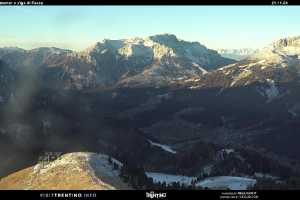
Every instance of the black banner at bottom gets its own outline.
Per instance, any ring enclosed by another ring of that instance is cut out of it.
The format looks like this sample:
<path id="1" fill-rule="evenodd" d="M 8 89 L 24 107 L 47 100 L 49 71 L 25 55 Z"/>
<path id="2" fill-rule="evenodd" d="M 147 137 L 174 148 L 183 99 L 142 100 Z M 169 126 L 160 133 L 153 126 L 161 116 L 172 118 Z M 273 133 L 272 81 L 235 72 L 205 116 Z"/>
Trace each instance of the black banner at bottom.
<path id="1" fill-rule="evenodd" d="M 50 199 L 131 199 L 140 199 L 138 200 L 147 199 L 184 199 L 186 198 L 190 200 L 195 199 L 207 199 L 211 200 L 232 199 L 257 200 L 274 199 L 300 199 L 300 190 L 272 190 L 268 191 L 264 190 L 258 191 L 241 191 L 219 190 L 155 190 L 151 191 L 145 190 L 114 190 L 103 191 L 85 190 L 87 191 L 79 190 L 4 190 L 0 191 L 0 199 L 11 199 L 15 198 L 20 199 L 28 199 L 32 200 L 37 199 L 45 200 Z"/>

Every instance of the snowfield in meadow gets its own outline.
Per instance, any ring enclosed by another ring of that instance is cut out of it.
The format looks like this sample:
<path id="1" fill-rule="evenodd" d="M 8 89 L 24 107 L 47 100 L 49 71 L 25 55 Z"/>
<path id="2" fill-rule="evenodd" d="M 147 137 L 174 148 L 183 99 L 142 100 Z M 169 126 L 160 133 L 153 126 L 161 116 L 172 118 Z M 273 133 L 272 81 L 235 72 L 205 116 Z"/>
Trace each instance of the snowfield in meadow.
<path id="1" fill-rule="evenodd" d="M 242 177 L 226 176 L 215 176 L 217 177 L 212 177 L 206 178 L 195 183 L 195 186 L 198 187 L 213 189 L 222 189 L 227 188 L 231 190 L 247 190 L 247 189 L 252 187 L 256 184 L 256 180 L 254 179 Z M 177 175 L 161 173 L 150 172 L 146 172 L 146 176 L 150 178 L 152 178 L 154 183 L 161 183 L 165 182 L 167 186 L 168 185 L 172 185 L 172 183 L 178 182 L 183 185 L 188 186 L 192 185 L 192 182 L 198 178 L 194 177 L 180 175 Z"/>
<path id="2" fill-rule="evenodd" d="M 210 177 L 203 180 L 197 183 L 196 182 L 196 186 L 206 187 L 212 189 L 224 188 L 228 188 L 231 190 L 247 190 L 247 188 L 252 187 L 256 184 L 256 180 L 254 179 L 241 177 L 225 176 L 218 176 L 216 177 Z"/>

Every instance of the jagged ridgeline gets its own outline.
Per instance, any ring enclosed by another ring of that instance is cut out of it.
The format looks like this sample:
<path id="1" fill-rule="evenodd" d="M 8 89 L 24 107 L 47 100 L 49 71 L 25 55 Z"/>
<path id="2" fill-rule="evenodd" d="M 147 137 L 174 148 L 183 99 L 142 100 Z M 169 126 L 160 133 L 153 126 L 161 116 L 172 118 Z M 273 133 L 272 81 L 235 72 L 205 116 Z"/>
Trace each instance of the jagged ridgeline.
<path id="1" fill-rule="evenodd" d="M 31 50 L 25 50 L 17 48 L 4 48 L 0 49 L 0 58 L 11 68 L 17 70 L 30 70 L 34 69 L 35 73 L 39 73 L 44 83 L 48 83 L 48 87 L 71 88 L 81 89 L 84 88 L 93 88 L 99 86 L 109 86 L 124 85 L 133 86 L 138 85 L 167 85 L 171 84 L 178 79 L 188 78 L 200 75 L 217 68 L 234 62 L 233 60 L 221 57 L 216 51 L 209 49 L 197 42 L 189 42 L 178 39 L 175 35 L 167 34 L 162 35 L 157 35 L 146 38 L 138 38 L 118 40 L 105 39 L 84 51 L 80 52 L 76 52 L 55 48 L 39 48 Z"/>

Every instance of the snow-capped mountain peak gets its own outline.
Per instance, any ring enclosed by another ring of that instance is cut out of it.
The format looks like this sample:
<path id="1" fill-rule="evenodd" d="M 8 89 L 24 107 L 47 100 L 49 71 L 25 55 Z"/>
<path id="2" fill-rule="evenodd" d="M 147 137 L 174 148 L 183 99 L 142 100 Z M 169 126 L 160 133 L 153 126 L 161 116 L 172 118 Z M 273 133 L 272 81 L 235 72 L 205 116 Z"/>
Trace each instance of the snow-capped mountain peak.
<path id="1" fill-rule="evenodd" d="M 260 60 L 265 59 L 269 63 L 276 63 L 278 64 L 283 63 L 294 64 L 292 65 L 299 63 L 300 51 L 300 37 L 288 37 L 290 38 L 286 38 L 280 39 L 271 43 L 271 44 L 264 48 L 260 50 L 252 56 L 251 55 L 250 60 L 253 59 L 255 60 L 260 59 Z"/>
<path id="2" fill-rule="evenodd" d="M 0 58 L 14 69 L 22 69 L 25 65 L 29 67 L 34 66 L 38 68 L 42 67 L 47 71 L 46 76 L 51 70 L 51 79 L 57 79 L 64 82 L 62 88 L 75 88 L 80 89 L 98 86 L 119 86 L 146 85 L 169 85 L 179 80 L 193 77 L 197 77 L 217 68 L 233 63 L 236 61 L 221 56 L 214 50 L 209 49 L 198 42 L 190 42 L 179 39 L 174 35 L 170 34 L 160 34 L 142 38 L 138 37 L 126 39 L 105 39 L 97 43 L 81 52 L 76 52 L 52 47 L 38 48 L 30 50 L 18 51 L 0 49 Z"/>
<path id="3" fill-rule="evenodd" d="M 300 47 L 300 36 L 295 36 L 297 37 L 289 37 L 280 39 L 272 43 L 275 49 L 276 48 L 292 47 Z"/>
<path id="4" fill-rule="evenodd" d="M 257 52 L 259 50 L 257 49 L 248 48 L 236 49 L 227 49 L 221 48 L 223 49 L 217 49 L 218 53 L 225 57 L 237 60 L 242 60 Z"/>
<path id="5" fill-rule="evenodd" d="M 111 84 L 117 82 L 121 84 L 129 85 L 133 82 L 143 85 L 144 83 L 151 84 L 155 81 L 155 84 L 168 84 L 173 80 L 184 77 L 198 76 L 204 74 L 213 69 L 234 62 L 233 60 L 221 57 L 215 50 L 211 50 L 197 42 L 190 42 L 178 39 L 175 35 L 169 34 L 160 34 L 142 38 L 138 37 L 126 39 L 111 40 L 107 39 L 97 43 L 92 47 L 86 50 L 85 53 L 90 59 L 95 61 L 96 70 L 101 73 L 97 74 L 98 83 L 103 84 Z"/>

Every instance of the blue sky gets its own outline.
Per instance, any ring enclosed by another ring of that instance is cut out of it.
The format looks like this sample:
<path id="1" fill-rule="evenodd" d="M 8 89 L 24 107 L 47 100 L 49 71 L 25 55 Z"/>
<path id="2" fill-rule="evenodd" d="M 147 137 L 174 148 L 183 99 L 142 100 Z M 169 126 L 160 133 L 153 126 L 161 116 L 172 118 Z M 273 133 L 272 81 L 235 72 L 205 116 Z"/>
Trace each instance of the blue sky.
<path id="1" fill-rule="evenodd" d="M 116 39 L 120 39 L 132 37 L 145 37 L 151 35 L 163 33 L 171 33 L 177 35 L 178 38 L 190 41 L 197 41 L 205 45 L 209 48 L 259 48 L 267 45 L 274 40 L 284 37 L 300 35 L 300 7 L 296 6 L 280 6 L 276 7 L 270 6 L 250 6 L 246 7 L 240 6 L 62 6 L 24 7 L 0 7 L 0 47 L 7 46 L 17 46 L 28 49 L 43 46 L 53 46 L 78 50 L 84 49 L 105 38 Z"/>

